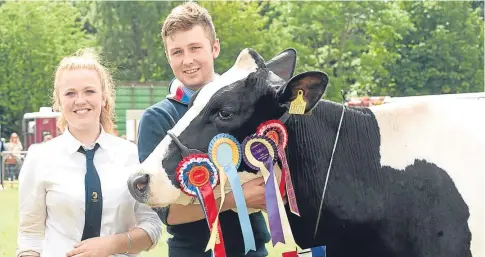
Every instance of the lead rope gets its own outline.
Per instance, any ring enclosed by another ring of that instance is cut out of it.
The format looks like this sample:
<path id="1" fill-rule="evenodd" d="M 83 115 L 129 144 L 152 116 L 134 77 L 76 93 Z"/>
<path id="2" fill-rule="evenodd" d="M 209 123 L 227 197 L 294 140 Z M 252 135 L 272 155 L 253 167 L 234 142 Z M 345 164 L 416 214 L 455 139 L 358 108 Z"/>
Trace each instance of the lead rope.
<path id="1" fill-rule="evenodd" d="M 322 194 L 321 202 L 320 205 L 316 224 L 314 234 L 314 238 L 315 240 L 321 215 L 321 211 L 323 206 L 324 197 L 326 192 L 329 176 L 333 161 L 334 154 L 336 149 L 336 146 L 338 141 L 342 123 L 344 115 L 345 110 L 345 106 L 343 106 L 342 112 L 336 137 L 332 152 L 332 153 L 328 169 L 324 187 Z"/>

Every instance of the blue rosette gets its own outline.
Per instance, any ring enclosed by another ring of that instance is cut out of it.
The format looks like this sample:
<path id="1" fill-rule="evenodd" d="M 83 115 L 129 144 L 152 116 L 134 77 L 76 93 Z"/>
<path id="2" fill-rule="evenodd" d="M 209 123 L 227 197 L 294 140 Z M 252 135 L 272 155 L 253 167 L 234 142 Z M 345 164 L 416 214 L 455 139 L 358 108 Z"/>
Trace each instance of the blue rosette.
<path id="1" fill-rule="evenodd" d="M 237 170 L 242 160 L 242 156 L 241 147 L 236 138 L 229 134 L 223 133 L 215 136 L 211 141 L 209 145 L 208 152 L 209 157 L 220 172 L 221 180 L 221 207 L 225 193 L 224 190 L 225 176 L 227 176 L 231 186 L 235 201 L 239 220 L 244 242 L 246 255 L 251 250 L 256 250 L 255 241 L 251 223 L 250 221 L 247 207 Z M 211 239 L 215 236 L 211 234 Z"/>

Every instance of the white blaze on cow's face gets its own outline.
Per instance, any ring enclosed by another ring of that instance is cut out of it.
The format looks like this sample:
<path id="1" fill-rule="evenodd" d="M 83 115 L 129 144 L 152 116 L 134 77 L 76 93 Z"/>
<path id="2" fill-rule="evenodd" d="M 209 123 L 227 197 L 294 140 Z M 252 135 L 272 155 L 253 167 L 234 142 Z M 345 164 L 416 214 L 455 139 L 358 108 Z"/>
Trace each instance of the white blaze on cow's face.
<path id="1" fill-rule="evenodd" d="M 180 196 L 181 191 L 173 185 L 172 180 L 167 174 L 171 174 L 171 178 L 176 174 L 174 170 L 167 172 L 161 163 L 169 156 L 169 145 L 173 145 L 171 137 L 166 136 L 150 155 L 142 164 L 136 176 L 144 176 L 148 181 L 148 187 L 142 190 L 144 193 L 140 194 L 135 192 L 134 197 L 141 202 L 145 202 L 153 207 L 162 207 L 174 202 Z M 255 72 L 258 66 L 249 49 L 244 49 L 239 55 L 233 67 L 222 75 L 217 77 L 210 83 L 205 86 L 199 91 L 197 96 L 191 107 L 181 119 L 176 124 L 171 131 L 177 138 L 201 112 L 214 94 L 223 88 L 239 80 L 246 78 L 250 73 Z M 128 181 L 130 188 L 133 178 Z"/>

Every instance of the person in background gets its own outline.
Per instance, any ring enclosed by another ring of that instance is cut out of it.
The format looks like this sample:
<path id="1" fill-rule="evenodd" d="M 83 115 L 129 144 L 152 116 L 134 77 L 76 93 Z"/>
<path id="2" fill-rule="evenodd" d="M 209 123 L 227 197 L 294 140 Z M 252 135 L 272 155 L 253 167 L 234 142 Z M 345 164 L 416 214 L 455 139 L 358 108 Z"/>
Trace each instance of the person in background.
<path id="1" fill-rule="evenodd" d="M 9 181 L 13 181 L 17 179 L 19 174 L 19 170 L 21 166 L 22 159 L 21 156 L 21 152 L 23 149 L 23 147 L 19 139 L 17 134 L 15 132 L 10 135 L 10 140 L 7 144 L 6 151 L 10 153 L 6 153 L 5 165 L 5 169 L 6 177 Z"/>
<path id="2" fill-rule="evenodd" d="M 3 162 L 3 152 L 6 151 L 6 146 L 2 137 L 2 140 L 0 140 L 0 184 L 3 184 L 3 179 L 4 175 L 3 170 L 4 163 Z"/>
<path id="3" fill-rule="evenodd" d="M 144 113 L 140 121 L 138 145 L 140 162 L 144 161 L 153 151 L 166 135 L 167 131 L 174 127 L 176 122 L 186 113 L 190 97 L 198 90 L 213 80 L 217 75 L 214 70 L 214 60 L 219 56 L 220 48 L 211 16 L 206 9 L 193 2 L 180 5 L 173 9 L 164 22 L 162 29 L 162 37 L 167 57 L 175 77 L 170 87 L 175 88 L 167 98 L 148 108 Z M 181 205 L 173 204 L 168 207 L 157 209 L 160 218 L 167 226 L 167 232 L 174 236 L 168 240 L 168 256 L 173 257 L 206 257 L 211 256 L 211 251 L 204 252 L 209 238 L 209 228 L 200 204 Z M 256 251 L 250 251 L 245 255 L 244 250 L 244 243 L 237 213 L 229 210 L 236 207 L 232 193 L 228 193 L 226 197 L 219 217 L 223 234 L 227 256 L 236 257 L 243 256 L 268 256 L 265 245 L 271 238 L 263 215 L 261 211 L 251 214 L 250 219 L 254 234 L 256 245 Z M 259 178 L 243 184 L 243 189 L 248 208 L 265 209 L 264 190 L 264 178 Z"/>
<path id="4" fill-rule="evenodd" d="M 123 256 L 135 256 L 142 251 L 151 249 L 157 244 L 161 233 L 162 224 L 156 213 L 148 206 L 138 203 L 131 196 L 126 185 L 126 181 L 130 174 L 127 166 L 139 164 L 136 146 L 111 134 L 114 127 L 113 117 L 114 109 L 114 87 L 110 73 L 99 62 L 96 54 L 83 50 L 73 56 L 64 58 L 60 63 L 56 71 L 53 91 L 54 109 L 61 112 L 58 122 L 58 126 L 62 134 L 47 142 L 34 145 L 30 148 L 20 175 L 19 188 L 19 218 L 16 256 L 94 257 Z"/>

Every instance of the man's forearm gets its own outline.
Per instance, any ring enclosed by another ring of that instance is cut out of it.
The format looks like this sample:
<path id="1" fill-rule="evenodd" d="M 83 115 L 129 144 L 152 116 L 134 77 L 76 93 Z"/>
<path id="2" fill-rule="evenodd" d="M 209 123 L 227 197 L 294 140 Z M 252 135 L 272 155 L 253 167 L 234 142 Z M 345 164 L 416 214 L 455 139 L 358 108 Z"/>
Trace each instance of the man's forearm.
<path id="1" fill-rule="evenodd" d="M 170 225 L 176 225 L 188 223 L 198 221 L 206 218 L 204 214 L 200 204 L 192 204 L 186 205 L 172 204 L 169 208 L 167 219 L 167 223 Z M 225 200 L 223 205 L 220 212 L 223 212 L 233 208 L 235 208 L 235 203 L 231 193 L 226 194 Z M 218 208 L 220 204 L 220 199 L 217 199 L 216 202 Z"/>

